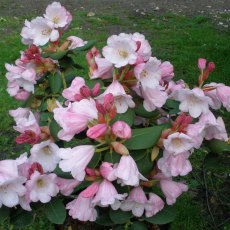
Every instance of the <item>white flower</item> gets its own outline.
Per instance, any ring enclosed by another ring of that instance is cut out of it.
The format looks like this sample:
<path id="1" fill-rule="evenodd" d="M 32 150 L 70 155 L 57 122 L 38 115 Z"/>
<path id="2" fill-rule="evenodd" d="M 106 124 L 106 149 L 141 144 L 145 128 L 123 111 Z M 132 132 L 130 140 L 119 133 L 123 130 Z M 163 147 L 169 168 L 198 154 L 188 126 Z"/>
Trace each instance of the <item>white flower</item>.
<path id="1" fill-rule="evenodd" d="M 30 161 L 31 160 L 33 162 L 37 162 L 41 164 L 45 172 L 49 172 L 53 171 L 56 167 L 60 160 L 59 156 L 57 155 L 58 153 L 59 147 L 55 144 L 50 142 L 52 141 L 49 140 L 47 141 L 45 141 L 38 144 L 33 145 L 33 146 L 30 151 L 31 153 Z"/>
<path id="2" fill-rule="evenodd" d="M 104 47 L 102 52 L 105 58 L 112 63 L 115 64 L 115 67 L 119 68 L 128 64 L 133 64 L 136 62 L 137 56 L 137 52 L 136 54 L 137 47 L 136 42 L 131 39 L 131 36 L 122 33 L 118 35 L 114 35 L 108 38 L 107 42 L 107 46 Z"/>
<path id="3" fill-rule="evenodd" d="M 209 110 L 209 104 L 211 104 L 212 103 L 210 98 L 206 96 L 202 90 L 198 88 L 195 88 L 191 90 L 189 89 L 183 89 L 176 91 L 175 95 L 173 96 L 174 98 L 175 99 L 181 102 L 179 108 L 181 111 L 185 112 L 189 112 L 190 115 L 195 118 L 199 117 L 201 114 L 202 113 L 207 113 Z"/>
<path id="4" fill-rule="evenodd" d="M 29 192 L 29 196 L 30 200 L 34 202 L 41 201 L 42 203 L 46 203 L 50 201 L 51 199 L 51 197 L 55 197 L 58 193 L 59 191 L 58 187 L 56 183 L 56 178 L 57 178 L 56 174 L 51 174 L 45 175 L 47 174 L 41 174 L 37 171 L 36 171 L 31 175 L 30 180 L 28 180 L 26 184 L 27 192 Z"/>
<path id="5" fill-rule="evenodd" d="M 78 146 L 71 149 L 72 148 L 65 148 L 67 149 L 62 148 L 58 150 L 59 157 L 64 159 L 60 161 L 59 166 L 63 172 L 70 172 L 73 177 L 79 181 L 83 181 L 85 176 L 85 169 L 88 164 L 92 158 L 94 154 L 95 149 L 94 146 L 88 145 L 81 145 L 83 146 Z"/>
<path id="6" fill-rule="evenodd" d="M 187 135 L 182 133 L 177 132 L 170 135 L 169 135 L 167 139 L 164 139 L 163 143 L 165 148 L 168 152 L 173 153 L 174 155 L 182 153 L 192 149 L 194 146 L 194 144 L 192 138 L 188 136 Z"/>

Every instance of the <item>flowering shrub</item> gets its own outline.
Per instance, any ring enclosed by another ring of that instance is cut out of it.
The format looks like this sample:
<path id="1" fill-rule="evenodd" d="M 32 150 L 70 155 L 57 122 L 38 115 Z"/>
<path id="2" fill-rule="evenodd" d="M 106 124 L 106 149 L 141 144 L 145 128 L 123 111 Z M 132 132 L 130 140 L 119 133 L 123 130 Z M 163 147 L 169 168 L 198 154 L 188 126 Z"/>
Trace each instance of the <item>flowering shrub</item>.
<path id="1" fill-rule="evenodd" d="M 0 216 L 9 217 L 13 224 L 18 225 L 20 220 L 21 227 L 32 223 L 36 214 L 42 211 L 52 223 L 61 224 L 66 220 L 66 209 L 71 217 L 80 221 L 94 221 L 98 224 L 108 226 L 124 225 L 133 229 L 147 228 L 144 223 L 164 224 L 172 221 L 176 215 L 172 207 L 180 195 L 188 190 L 188 186 L 177 177 L 184 176 L 193 170 L 189 158 L 195 149 L 205 148 L 207 152 L 220 152 L 229 151 L 228 138 L 223 119 L 214 115 L 215 110 L 219 110 L 222 106 L 230 112 L 230 87 L 217 83 L 206 83 L 210 73 L 216 68 L 213 62 L 206 64 L 206 60 L 201 58 L 197 61 L 200 72 L 197 85 L 190 89 L 183 80 L 174 81 L 174 70 L 172 64 L 167 61 L 163 62 L 152 56 L 151 47 L 143 35 L 138 33 L 130 34 L 123 33 L 109 37 L 102 53 L 94 46 L 96 41 L 85 41 L 75 36 L 63 38 L 64 33 L 70 24 L 73 16 L 59 3 L 54 2 L 47 7 L 44 17 L 38 17 L 30 21 L 26 21 L 21 33 L 23 43 L 29 46 L 16 61 L 14 65 L 6 64 L 8 84 L 7 89 L 9 95 L 23 102 L 23 106 L 9 112 L 15 121 L 14 129 L 19 133 L 16 139 L 17 144 L 30 145 L 30 152 L 23 154 L 16 159 L 0 161 Z M 87 71 L 76 60 L 86 50 Z M 85 71 L 84 76 L 79 76 L 80 69 Z"/>

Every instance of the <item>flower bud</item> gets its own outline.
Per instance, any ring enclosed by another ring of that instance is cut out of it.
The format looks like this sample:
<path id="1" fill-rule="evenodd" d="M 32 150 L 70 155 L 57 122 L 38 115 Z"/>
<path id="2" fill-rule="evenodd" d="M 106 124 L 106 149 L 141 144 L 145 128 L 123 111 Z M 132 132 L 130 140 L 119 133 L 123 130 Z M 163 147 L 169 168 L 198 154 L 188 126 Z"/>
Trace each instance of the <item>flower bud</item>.
<path id="1" fill-rule="evenodd" d="M 92 139 L 94 139 L 98 138 L 102 136 L 106 133 L 107 129 L 107 125 L 105 124 L 99 124 L 95 125 L 87 130 L 87 136 Z"/>
<path id="2" fill-rule="evenodd" d="M 115 151 L 116 152 L 122 155 L 129 155 L 129 151 L 128 150 L 124 145 L 119 142 L 112 142 L 111 144 L 113 148 Z"/>
<path id="3" fill-rule="evenodd" d="M 94 97 L 98 96 L 98 95 L 100 91 L 100 83 L 99 83 L 95 84 L 95 85 L 92 90 L 92 96 Z"/>
<path id="4" fill-rule="evenodd" d="M 215 67 L 215 66 L 214 62 L 209 62 L 208 65 L 208 70 L 210 73 L 214 71 Z"/>
<path id="5" fill-rule="evenodd" d="M 132 134 L 132 133 L 131 129 L 128 124 L 123 121 L 116 121 L 112 126 L 112 131 L 114 135 L 118 137 L 123 139 L 127 139 L 131 138 Z"/>
<path id="6" fill-rule="evenodd" d="M 88 86 L 82 86 L 80 89 L 80 94 L 81 94 L 83 98 L 87 98 L 91 96 L 91 94 L 90 90 Z"/>
<path id="7" fill-rule="evenodd" d="M 198 67 L 200 70 L 204 70 L 206 67 L 206 59 L 202 58 L 199 58 L 198 61 Z"/>
<path id="8" fill-rule="evenodd" d="M 114 105 L 114 97 L 112 93 L 109 93 L 105 95 L 104 100 L 104 107 L 106 111 L 110 111 L 110 110 Z"/>

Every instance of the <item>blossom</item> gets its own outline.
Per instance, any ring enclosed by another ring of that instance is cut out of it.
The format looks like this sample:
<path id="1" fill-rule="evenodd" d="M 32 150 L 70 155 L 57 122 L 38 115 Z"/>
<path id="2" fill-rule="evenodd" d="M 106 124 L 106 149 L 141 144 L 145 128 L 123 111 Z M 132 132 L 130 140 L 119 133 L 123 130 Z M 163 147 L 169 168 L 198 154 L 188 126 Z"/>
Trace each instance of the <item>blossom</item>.
<path id="1" fill-rule="evenodd" d="M 92 139 L 96 139 L 103 136 L 106 132 L 108 127 L 107 126 L 107 125 L 103 123 L 101 124 L 97 124 L 87 130 L 87 136 Z"/>
<path id="2" fill-rule="evenodd" d="M 147 61 L 149 62 L 139 64 L 135 66 L 134 71 L 134 73 L 136 77 L 139 81 L 142 87 L 145 89 L 146 87 L 153 88 L 159 85 L 159 82 L 161 78 L 161 71 L 160 66 L 161 62 L 155 58 L 152 58 L 152 57 Z"/>
<path id="3" fill-rule="evenodd" d="M 136 187 L 134 188 L 133 188 L 128 197 L 125 201 L 123 201 L 120 207 L 121 210 L 124 211 L 132 211 L 132 214 L 137 217 L 141 217 L 143 215 L 145 208 L 145 204 L 146 206 L 147 199 L 143 190 L 141 187 Z"/>
<path id="4" fill-rule="evenodd" d="M 135 41 L 137 45 L 137 49 L 136 51 L 138 56 L 136 65 L 138 63 L 139 63 L 148 61 L 151 56 L 152 52 L 151 51 L 151 47 L 148 41 L 146 40 L 144 35 L 136 32 L 137 33 L 132 34 L 131 36 L 132 40 L 134 40 Z"/>
<path id="5" fill-rule="evenodd" d="M 174 95 L 174 99 L 175 99 L 181 102 L 179 106 L 179 109 L 184 112 L 189 112 L 190 115 L 194 118 L 200 117 L 201 113 L 207 113 L 209 110 L 209 103 L 211 103 L 211 99 L 209 97 L 205 96 L 204 92 L 200 89 L 199 88 L 195 88 L 191 90 L 189 89 L 182 89 L 178 91 L 176 95 Z"/>
<path id="6" fill-rule="evenodd" d="M 37 171 L 36 171 L 31 175 L 30 180 L 29 179 L 26 183 L 26 188 L 29 195 L 30 200 L 34 202 L 41 201 L 42 203 L 46 203 L 50 201 L 51 199 L 51 197 L 55 197 L 58 194 L 59 190 L 59 189 L 56 183 L 56 174 L 41 174 Z"/>
<path id="7" fill-rule="evenodd" d="M 216 90 L 216 93 L 219 99 L 222 103 L 224 107 L 225 107 L 228 112 L 230 112 L 230 87 L 223 85 L 222 86 L 218 86 Z"/>
<path id="8" fill-rule="evenodd" d="M 56 183 L 60 191 L 60 193 L 64 195 L 65 196 L 67 196 L 71 194 L 76 186 L 80 184 L 81 182 L 78 181 L 74 179 L 66 179 L 58 177 L 56 179 Z"/>
<path id="9" fill-rule="evenodd" d="M 132 132 L 132 131 L 128 124 L 123 121 L 116 121 L 112 126 L 112 131 L 114 135 L 118 137 L 123 139 L 127 139 L 131 138 Z"/>
<path id="10" fill-rule="evenodd" d="M 117 177 L 115 175 L 115 169 L 113 168 L 113 164 L 108 162 L 102 162 L 101 166 L 100 164 L 100 170 L 99 168 L 101 176 L 109 181 L 113 181 L 117 179 Z"/>
<path id="11" fill-rule="evenodd" d="M 167 81 L 169 82 L 174 76 L 174 68 L 172 64 L 170 62 L 166 61 L 162 63 L 161 63 L 160 67 L 161 73 L 161 78 L 163 81 Z"/>
<path id="12" fill-rule="evenodd" d="M 153 88 L 147 87 L 143 90 L 142 94 L 143 93 L 144 100 L 143 105 L 146 110 L 150 112 L 155 110 L 157 108 L 161 108 L 165 103 L 168 97 L 166 92 L 162 91 L 160 87 Z"/>
<path id="13" fill-rule="evenodd" d="M 6 182 L 14 179 L 18 178 L 19 175 L 18 172 L 17 162 L 14 160 L 4 160 L 0 161 L 0 186 Z"/>
<path id="14" fill-rule="evenodd" d="M 86 99 L 82 99 L 81 101 L 72 103 L 69 103 L 67 108 L 60 107 L 53 110 L 54 114 L 54 118 L 57 122 L 62 128 L 63 129 L 59 131 L 58 136 L 61 139 L 66 141 L 70 141 L 73 137 L 76 133 L 77 134 L 86 129 L 89 122 L 95 119 L 97 119 L 98 113 L 96 107 L 95 101 L 91 99 L 90 100 Z"/>
<path id="15" fill-rule="evenodd" d="M 31 153 L 31 155 L 30 160 L 33 162 L 37 162 L 41 164 L 45 172 L 52 172 L 56 167 L 60 160 L 59 156 L 57 155 L 59 148 L 56 144 L 50 142 L 52 141 L 49 140 L 47 141 L 42 142 L 39 144 L 34 144 L 30 151 Z"/>
<path id="16" fill-rule="evenodd" d="M 119 179 L 118 183 L 119 181 L 123 187 L 123 185 L 138 186 L 139 184 L 139 179 L 144 180 L 148 180 L 142 175 L 141 175 L 134 160 L 133 159 L 130 155 L 125 155 L 127 156 L 122 156 L 119 163 L 116 167 L 115 172 L 115 176 Z"/>
<path id="17" fill-rule="evenodd" d="M 23 43 L 28 44 L 33 44 L 38 46 L 42 46 L 46 44 L 49 40 L 53 42 L 59 39 L 59 32 L 55 29 L 53 24 L 48 22 L 45 18 L 41 17 L 37 17 L 30 22 L 26 21 L 25 24 L 25 28 L 24 26 L 21 32 L 21 35 L 23 39 Z"/>
<path id="18" fill-rule="evenodd" d="M 128 64 L 133 64 L 136 62 L 137 58 L 137 52 L 136 54 L 137 47 L 136 43 L 131 38 L 129 35 L 122 33 L 118 35 L 113 35 L 107 39 L 107 47 L 106 45 L 103 49 L 103 56 L 110 62 L 116 65 L 114 66 L 118 68 L 119 68 Z"/>
<path id="19" fill-rule="evenodd" d="M 71 83 L 70 87 L 67 88 L 63 90 L 62 95 L 62 96 L 71 101 L 77 101 L 75 95 L 80 93 L 80 91 L 81 87 L 85 85 L 85 80 L 81 77 L 75 77 Z"/>
<path id="20" fill-rule="evenodd" d="M 100 101 L 104 99 L 105 95 L 109 94 L 109 93 L 113 94 L 115 100 L 115 104 L 117 111 L 117 113 L 124 113 L 128 110 L 129 106 L 130 108 L 134 108 L 135 107 L 135 103 L 133 101 L 131 96 L 126 94 L 126 93 L 122 85 L 116 80 L 114 80 L 107 88 L 104 93 L 98 96 L 97 99 Z"/>
<path id="21" fill-rule="evenodd" d="M 81 38 L 74 36 L 70 36 L 66 39 L 71 42 L 68 48 L 70 50 L 72 50 L 78 47 L 81 47 L 85 45 L 86 43 L 87 45 L 87 42 L 82 40 Z"/>
<path id="22" fill-rule="evenodd" d="M 149 193 L 149 200 L 146 202 L 145 207 L 145 216 L 147 217 L 151 217 L 163 209 L 164 205 L 164 204 L 163 200 L 160 197 L 153 193 Z"/>
<path id="23" fill-rule="evenodd" d="M 203 58 L 199 58 L 198 61 L 198 68 L 203 71 L 206 67 L 206 59 Z"/>
<path id="24" fill-rule="evenodd" d="M 19 197 L 24 195 L 26 191 L 25 186 L 24 188 L 23 184 L 26 180 L 26 178 L 22 177 L 18 177 L 16 178 L 12 178 L 8 180 L 7 180 L 3 183 L 0 184 L 0 208 L 3 204 L 4 205 L 11 208 L 11 207 L 16 206 L 19 202 Z"/>
<path id="25" fill-rule="evenodd" d="M 87 198 L 83 197 L 82 193 L 80 193 L 77 197 L 77 198 L 70 202 L 66 205 L 66 209 L 69 209 L 69 214 L 73 219 L 77 219 L 81 221 L 95 221 L 97 217 L 97 212 L 92 202 L 93 197 Z"/>
<path id="26" fill-rule="evenodd" d="M 59 149 L 58 154 L 61 159 L 63 159 L 59 162 L 59 166 L 63 172 L 70 172 L 73 177 L 79 181 L 83 181 L 85 176 L 85 169 L 88 164 L 92 158 L 94 154 L 95 150 L 94 146 L 90 145 L 81 145 L 83 146 L 79 146 L 72 148 L 73 149 L 69 148 L 64 149 L 64 148 Z"/>
<path id="27" fill-rule="evenodd" d="M 165 148 L 168 152 L 172 153 L 175 155 L 185 152 L 192 149 L 194 146 L 193 140 L 187 135 L 183 133 L 176 132 L 172 134 L 171 134 L 166 138 L 168 139 L 164 139 L 163 143 Z"/>
<path id="28" fill-rule="evenodd" d="M 118 194 L 118 193 L 113 184 L 109 181 L 105 179 L 100 183 L 97 193 L 92 201 L 93 204 L 103 207 L 108 207 L 106 206 L 112 205 L 116 202 L 120 201 L 118 200 L 122 200 L 125 198 L 126 194 Z"/>
<path id="29" fill-rule="evenodd" d="M 184 192 L 185 192 L 188 190 L 188 186 L 185 184 L 180 182 L 176 182 L 172 181 L 172 178 L 168 177 L 170 178 L 165 177 L 161 174 L 157 174 L 154 178 L 159 179 L 160 187 L 163 193 L 166 197 L 166 201 L 168 205 L 171 205 L 175 203 L 177 198 Z"/>
<path id="30" fill-rule="evenodd" d="M 183 176 L 187 175 L 191 170 L 192 172 L 192 167 L 190 162 L 188 159 L 188 158 L 190 154 L 189 152 L 185 152 L 175 155 L 172 154 L 167 152 L 168 151 L 164 151 L 164 153 L 163 157 L 158 160 L 157 165 L 158 167 L 166 177 L 175 176 L 179 176 L 177 175 Z"/>
<path id="31" fill-rule="evenodd" d="M 58 2 L 53 2 L 53 3 L 47 6 L 46 10 L 46 14 L 44 16 L 48 21 L 52 23 L 55 28 L 62 28 L 69 24 L 69 12 Z"/>

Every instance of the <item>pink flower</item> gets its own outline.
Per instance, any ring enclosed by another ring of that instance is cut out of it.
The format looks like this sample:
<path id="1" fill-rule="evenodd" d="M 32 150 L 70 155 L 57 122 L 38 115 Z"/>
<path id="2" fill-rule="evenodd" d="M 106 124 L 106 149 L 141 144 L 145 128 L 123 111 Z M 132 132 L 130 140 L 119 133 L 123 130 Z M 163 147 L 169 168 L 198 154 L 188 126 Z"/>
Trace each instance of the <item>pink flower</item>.
<path id="1" fill-rule="evenodd" d="M 206 67 L 206 59 L 202 58 L 199 58 L 198 61 L 198 67 L 200 70 L 204 70 Z"/>
<path id="2" fill-rule="evenodd" d="M 101 176 L 109 181 L 113 181 L 117 179 L 117 177 L 115 175 L 115 169 L 113 168 L 113 164 L 108 162 L 103 162 L 100 166 L 100 172 Z"/>
<path id="3" fill-rule="evenodd" d="M 0 185 L 1 185 L 8 181 L 18 178 L 19 174 L 18 173 L 17 161 L 13 160 L 4 160 L 0 161 Z"/>
<path id="4" fill-rule="evenodd" d="M 139 63 L 148 61 L 151 56 L 152 52 L 151 51 L 151 47 L 148 41 L 146 40 L 144 35 L 136 32 L 137 33 L 132 34 L 131 36 L 132 40 L 134 40 L 136 42 L 137 46 L 137 51 L 136 51 L 138 55 L 137 62 L 136 64 Z"/>
<path id="5" fill-rule="evenodd" d="M 62 128 L 63 129 L 59 131 L 58 136 L 61 140 L 69 141 L 73 138 L 75 134 L 77 134 L 86 129 L 89 122 L 95 119 L 97 119 L 98 113 L 96 107 L 95 101 L 91 99 L 90 100 L 86 99 L 82 99 L 81 101 L 72 103 L 69 103 L 67 108 L 60 107 L 53 110 L 54 114 L 54 118 L 57 122 Z"/>
<path id="6" fill-rule="evenodd" d="M 87 42 L 82 40 L 81 38 L 74 36 L 70 36 L 66 39 L 71 42 L 71 43 L 68 48 L 70 50 L 72 50 L 78 47 L 81 47 L 85 45 L 86 43 L 87 45 Z"/>
<path id="7" fill-rule="evenodd" d="M 0 209 L 2 205 L 4 205 L 11 208 L 16 205 L 19 204 L 19 197 L 24 195 L 26 191 L 25 186 L 24 188 L 23 184 L 26 180 L 26 178 L 22 177 L 18 177 L 16 178 L 12 178 L 6 181 L 0 185 Z"/>
<path id="8" fill-rule="evenodd" d="M 107 126 L 107 125 L 103 123 L 104 124 L 97 124 L 87 130 L 87 136 L 92 139 L 96 139 L 105 135 L 106 132 L 108 127 Z"/>
<path id="9" fill-rule="evenodd" d="M 157 108 L 161 108 L 165 103 L 168 97 L 166 92 L 163 91 L 162 92 L 160 87 L 154 88 L 146 87 L 143 91 L 144 102 L 143 104 L 145 109 L 150 112 L 155 110 Z"/>
<path id="10" fill-rule="evenodd" d="M 30 93 L 24 90 L 19 90 L 15 96 L 14 98 L 17 100 L 21 101 L 25 101 L 29 98 L 30 94 Z"/>
<path id="11" fill-rule="evenodd" d="M 62 170 L 64 172 L 70 172 L 73 177 L 79 181 L 83 181 L 85 176 L 85 171 L 86 167 L 92 158 L 94 154 L 95 150 L 94 146 L 90 145 L 81 145 L 83 146 L 78 146 L 71 149 L 72 148 L 61 148 L 58 153 L 59 157 L 64 160 L 60 160 L 59 166 Z"/>
<path id="12" fill-rule="evenodd" d="M 62 96 L 71 101 L 76 101 L 75 95 L 80 93 L 80 91 L 81 87 L 85 85 L 85 80 L 81 77 L 75 77 L 71 83 L 70 87 L 67 88 L 63 90 L 62 95 Z"/>
<path id="13" fill-rule="evenodd" d="M 230 111 L 230 87 L 226 86 L 222 85 L 224 86 L 218 86 L 216 90 L 216 93 L 219 99 L 223 104 L 223 105 L 229 113 Z"/>
<path id="14" fill-rule="evenodd" d="M 43 16 L 56 28 L 62 28 L 69 24 L 69 12 L 58 2 L 53 2 L 53 3 L 47 6 L 46 10 L 46 14 Z"/>
<path id="15" fill-rule="evenodd" d="M 56 167 L 60 160 L 60 159 L 57 153 L 58 153 L 59 147 L 55 144 L 53 142 L 52 144 L 50 140 L 42 142 L 39 144 L 34 144 L 30 151 L 31 153 L 30 161 L 33 162 L 37 162 L 41 164 L 45 172 L 52 172 Z"/>
<path id="16" fill-rule="evenodd" d="M 76 186 L 80 184 L 81 182 L 78 181 L 74 179 L 66 179 L 58 177 L 56 179 L 56 183 L 59 189 L 61 194 L 65 196 L 67 196 L 71 194 Z"/>
<path id="17" fill-rule="evenodd" d="M 175 203 L 177 198 L 184 192 L 185 192 L 188 190 L 188 186 L 183 183 L 177 182 L 172 181 L 172 178 L 167 178 L 162 175 L 162 174 L 158 174 L 154 177 L 157 179 L 160 179 L 160 187 L 162 191 L 166 197 L 166 201 L 168 205 L 171 205 Z"/>
<path id="18" fill-rule="evenodd" d="M 174 76 L 174 68 L 172 64 L 170 62 L 166 61 L 162 63 L 161 63 L 160 67 L 161 73 L 161 78 L 164 82 L 165 81 L 169 82 Z"/>
<path id="19" fill-rule="evenodd" d="M 69 214 L 73 219 L 77 219 L 81 221 L 95 221 L 97 217 L 97 212 L 92 203 L 92 199 L 94 198 L 84 198 L 81 192 L 76 199 L 70 202 L 66 205 L 66 209 L 69 209 Z"/>
<path id="20" fill-rule="evenodd" d="M 131 138 L 132 134 L 132 131 L 128 124 L 122 121 L 116 121 L 112 126 L 112 131 L 114 135 L 122 139 L 127 139 Z"/>
<path id="21" fill-rule="evenodd" d="M 194 148 L 199 149 L 202 144 L 204 137 L 203 131 L 204 127 L 205 126 L 201 124 L 197 122 L 198 123 L 193 124 L 189 124 L 186 130 L 186 134 L 191 138 L 192 138 L 194 144 Z"/>
<path id="22" fill-rule="evenodd" d="M 146 203 L 145 208 L 145 216 L 147 217 L 151 217 L 155 215 L 157 213 L 162 210 L 164 206 L 164 202 L 163 201 L 160 197 L 153 193 L 149 193 L 149 199 Z"/>
<path id="23" fill-rule="evenodd" d="M 171 134 L 166 138 L 168 139 L 164 139 L 163 143 L 165 148 L 168 152 L 172 153 L 175 155 L 191 150 L 194 146 L 193 140 L 188 136 L 185 134 L 176 132 L 176 133 Z"/>
<path id="24" fill-rule="evenodd" d="M 178 91 L 176 95 L 174 95 L 174 99 L 175 99 L 181 102 L 179 108 L 182 112 L 189 112 L 190 115 L 194 118 L 200 117 L 201 113 L 207 113 L 209 110 L 209 103 L 211 103 L 211 99 L 209 97 L 205 96 L 204 92 L 200 89 L 199 88 L 195 88 L 191 90 L 189 89 L 182 89 Z"/>
<path id="25" fill-rule="evenodd" d="M 177 93 L 175 92 L 181 89 L 184 89 L 186 86 L 184 81 L 182 80 L 180 80 L 176 82 L 170 81 L 168 83 L 166 91 L 169 96 L 170 97 L 174 97 L 172 96 Z"/>
<path id="26" fill-rule="evenodd" d="M 92 183 L 92 184 L 82 191 L 82 193 L 81 193 L 84 198 L 89 198 L 94 197 L 94 196 L 97 192 L 99 188 L 99 185 L 100 183 L 96 181 Z"/>
<path id="27" fill-rule="evenodd" d="M 104 93 L 97 97 L 97 98 L 99 101 L 103 101 L 105 96 L 106 95 L 110 93 L 113 94 L 115 100 L 115 104 L 117 111 L 117 113 L 124 113 L 128 110 L 129 106 L 130 108 L 134 108 L 135 107 L 135 103 L 133 101 L 131 96 L 126 94 L 126 93 L 122 85 L 116 80 L 114 80 L 107 88 Z"/>
<path id="28" fill-rule="evenodd" d="M 190 162 L 188 159 L 188 158 L 190 154 L 189 152 L 186 152 L 175 155 L 171 154 L 166 151 L 164 151 L 164 153 L 163 157 L 158 160 L 157 165 L 158 167 L 166 177 L 174 176 L 183 176 L 187 175 L 191 170 L 192 172 L 192 167 Z"/>
<path id="29" fill-rule="evenodd" d="M 143 215 L 145 208 L 147 200 L 147 199 L 143 190 L 141 187 L 137 187 L 133 188 L 128 197 L 125 201 L 123 201 L 120 207 L 121 210 L 124 211 L 132 211 L 132 214 L 137 217 L 141 217 Z"/>
<path id="30" fill-rule="evenodd" d="M 110 62 L 116 65 L 114 66 L 118 68 L 119 68 L 128 64 L 132 64 L 131 65 L 135 63 L 137 59 L 137 52 L 136 54 L 137 47 L 136 43 L 131 38 L 129 35 L 122 33 L 118 35 L 113 35 L 107 39 L 107 47 L 106 45 L 103 49 L 103 56 Z"/>
<path id="31" fill-rule="evenodd" d="M 99 186 L 99 188 L 96 194 L 96 195 L 92 201 L 92 203 L 101 207 L 109 207 L 107 206 L 112 205 L 116 202 L 119 202 L 119 200 L 123 200 L 125 198 L 126 194 L 121 195 L 120 193 L 119 195 L 113 184 L 109 181 L 105 179 L 104 179 Z"/>
<path id="32" fill-rule="evenodd" d="M 125 156 L 122 156 L 118 165 L 116 166 L 115 171 L 115 176 L 119 179 L 118 183 L 119 181 L 123 187 L 123 185 L 138 186 L 139 184 L 139 180 L 148 180 L 142 175 L 141 175 L 133 158 L 129 155 Z"/>
<path id="33" fill-rule="evenodd" d="M 23 39 L 22 42 L 25 44 L 34 44 L 38 46 L 42 46 L 51 41 L 53 42 L 58 40 L 59 36 L 59 31 L 54 28 L 54 24 L 53 23 L 49 23 L 45 18 L 41 17 L 37 17 L 30 22 L 26 21 L 25 24 L 25 28 L 24 26 L 21 32 L 21 35 Z"/>
<path id="34" fill-rule="evenodd" d="M 149 62 L 139 64 L 135 66 L 134 71 L 136 77 L 139 81 L 142 87 L 145 89 L 146 87 L 153 88 L 157 86 L 159 86 L 159 82 L 161 78 L 161 71 L 160 66 L 161 62 L 156 58 L 152 58 L 152 57 L 147 61 Z"/>
<path id="35" fill-rule="evenodd" d="M 29 192 L 29 196 L 30 200 L 34 202 L 41 201 L 42 203 L 46 203 L 50 201 L 51 199 L 51 197 L 55 197 L 58 194 L 59 190 L 58 186 L 56 184 L 56 174 L 47 174 L 49 175 L 43 174 L 44 175 L 41 174 L 37 171 L 36 171 L 31 175 L 30 180 L 27 181 L 26 184 L 27 191 Z"/>

